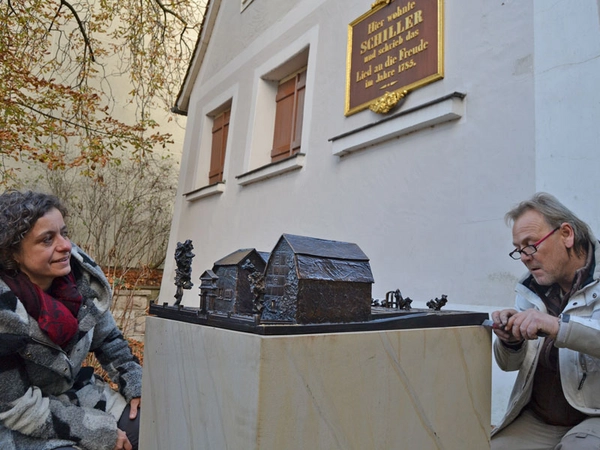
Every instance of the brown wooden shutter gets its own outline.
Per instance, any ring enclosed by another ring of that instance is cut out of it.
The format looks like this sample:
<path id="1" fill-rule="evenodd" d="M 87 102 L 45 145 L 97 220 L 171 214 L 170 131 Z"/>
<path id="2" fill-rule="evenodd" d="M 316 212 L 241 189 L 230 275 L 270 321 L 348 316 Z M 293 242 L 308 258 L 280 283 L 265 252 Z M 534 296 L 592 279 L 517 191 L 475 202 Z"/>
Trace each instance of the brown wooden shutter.
<path id="1" fill-rule="evenodd" d="M 272 160 L 274 162 L 284 159 L 300 150 L 302 127 L 302 122 L 304 103 L 304 96 L 306 80 L 306 70 L 304 70 L 290 79 L 280 84 L 278 90 L 276 98 L 276 109 L 273 146 L 271 154 Z"/>
<path id="2" fill-rule="evenodd" d="M 280 83 L 276 98 L 276 109 L 273 146 L 271 154 L 272 160 L 275 161 L 283 159 L 289 155 L 292 132 L 292 126 L 294 115 L 294 107 L 296 79 L 293 78 L 281 84 Z"/>
<path id="3" fill-rule="evenodd" d="M 230 115 L 230 110 L 229 110 L 216 117 L 213 121 L 212 136 L 211 159 L 209 173 L 209 184 L 213 184 L 222 181 L 223 177 L 224 165 Z"/>

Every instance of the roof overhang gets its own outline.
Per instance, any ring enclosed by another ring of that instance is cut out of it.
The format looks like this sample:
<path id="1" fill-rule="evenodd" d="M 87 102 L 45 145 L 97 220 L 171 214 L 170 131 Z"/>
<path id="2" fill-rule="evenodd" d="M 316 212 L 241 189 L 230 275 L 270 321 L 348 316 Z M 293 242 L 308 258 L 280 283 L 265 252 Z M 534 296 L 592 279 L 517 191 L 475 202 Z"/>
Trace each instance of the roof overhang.
<path id="1" fill-rule="evenodd" d="M 194 53 L 185 75 L 184 80 L 177 97 L 174 106 L 170 109 L 174 113 L 187 116 L 190 97 L 197 78 L 205 55 L 208 47 L 222 0 L 208 0 L 204 16 L 202 20 L 200 32 L 198 39 L 195 46 Z"/>

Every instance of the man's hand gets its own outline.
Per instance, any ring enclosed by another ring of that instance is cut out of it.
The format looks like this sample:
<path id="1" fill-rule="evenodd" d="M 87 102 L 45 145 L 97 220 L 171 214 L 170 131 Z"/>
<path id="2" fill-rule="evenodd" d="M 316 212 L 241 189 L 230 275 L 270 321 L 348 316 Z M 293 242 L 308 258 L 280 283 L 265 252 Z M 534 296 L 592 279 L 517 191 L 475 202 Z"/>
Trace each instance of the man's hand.
<path id="1" fill-rule="evenodd" d="M 499 311 L 494 311 L 491 315 L 492 320 L 497 327 L 493 327 L 493 331 L 499 339 L 508 344 L 516 344 L 524 340 L 516 337 L 510 332 L 506 330 L 506 326 L 510 318 L 519 313 L 514 309 L 506 309 Z"/>
<path id="2" fill-rule="evenodd" d="M 130 408 L 129 419 L 133 420 L 137 417 L 139 406 L 140 408 L 141 402 L 141 397 L 136 397 L 138 398 L 132 398 L 130 402 Z"/>
<path id="3" fill-rule="evenodd" d="M 113 450 L 132 450 L 132 446 L 125 432 L 119 429 L 117 429 L 118 437 L 117 442 Z"/>
<path id="4" fill-rule="evenodd" d="M 505 327 L 505 331 L 512 332 L 513 336 L 522 339 L 532 340 L 536 339 L 542 334 L 546 335 L 552 338 L 556 338 L 559 330 L 559 322 L 557 317 L 544 313 L 534 309 L 528 309 L 528 310 L 512 315 L 509 319 Z"/>
<path id="5" fill-rule="evenodd" d="M 557 317 L 544 313 L 534 309 L 530 309 L 520 312 L 513 309 L 508 309 L 492 313 L 492 320 L 502 328 L 494 329 L 494 333 L 503 341 L 509 344 L 514 344 L 526 340 L 535 340 L 542 334 L 555 339 L 559 329 L 559 325 Z"/>

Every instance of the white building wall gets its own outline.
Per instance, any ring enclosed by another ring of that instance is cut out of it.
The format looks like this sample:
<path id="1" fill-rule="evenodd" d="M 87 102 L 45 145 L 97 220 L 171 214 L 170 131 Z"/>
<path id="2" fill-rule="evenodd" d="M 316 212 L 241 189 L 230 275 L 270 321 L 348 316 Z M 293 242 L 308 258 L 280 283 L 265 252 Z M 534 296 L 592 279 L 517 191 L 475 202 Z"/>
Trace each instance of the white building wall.
<path id="1" fill-rule="evenodd" d="M 538 190 L 553 192 L 599 232 L 600 207 L 588 197 L 597 191 L 597 177 L 592 176 L 598 157 L 593 147 L 598 140 L 598 76 L 599 17 L 597 0 L 572 0 L 550 4 L 546 2 L 445 0 L 444 26 L 445 78 L 410 93 L 400 110 L 406 110 L 454 92 L 464 93 L 460 119 L 401 136 L 342 157 L 333 154 L 338 143 L 330 139 L 383 119 L 369 110 L 344 117 L 347 35 L 348 24 L 369 9 L 370 2 L 359 0 L 255 0 L 241 13 L 240 0 L 212 0 L 221 7 L 190 101 L 180 183 L 168 255 L 173 255 L 176 243 L 192 238 L 196 256 L 193 262 L 194 288 L 184 294 L 183 305 L 198 306 L 198 276 L 216 260 L 237 249 L 252 247 L 269 252 L 283 232 L 357 243 L 370 259 L 374 276 L 373 297 L 382 299 L 387 291 L 398 288 L 419 307 L 444 293 L 449 297 L 448 309 L 492 310 L 512 305 L 514 286 L 524 267 L 508 258 L 512 236 L 503 219 L 506 211 Z M 272 137 L 267 130 L 272 111 L 262 107 L 261 99 L 270 88 L 259 78 L 308 45 L 309 53 L 302 150 L 306 155 L 302 169 L 245 186 L 238 184 L 236 177 L 257 167 L 256 151 L 269 152 Z M 211 120 L 206 116 L 230 99 L 232 112 L 222 193 L 190 202 L 183 195 L 207 184 Z M 497 422 L 505 406 L 512 377 L 494 371 L 493 422 Z M 160 301 L 173 303 L 174 260 L 168 256 Z M 367 142 L 383 125 L 356 135 Z"/>
<path id="2" fill-rule="evenodd" d="M 555 193 L 583 219 L 591 225 L 596 235 L 600 235 L 600 207 L 593 199 L 600 190 L 600 180 L 597 170 L 600 165 L 600 154 L 597 150 L 600 143 L 600 92 L 598 85 L 600 70 L 600 25 L 599 2 L 592 0 L 579 1 L 570 0 L 553 3 L 535 0 L 535 71 L 536 189 Z"/>
<path id="3" fill-rule="evenodd" d="M 344 117 L 347 25 L 370 7 L 362 1 L 255 1 L 241 14 L 238 0 L 223 0 L 208 50 L 191 96 L 180 195 L 204 186 L 207 156 L 197 154 L 211 121 L 205 116 L 228 98 L 233 99 L 225 175 L 225 193 L 190 203 L 180 197 L 171 245 L 191 237 L 196 248 L 194 274 L 211 266 L 213 261 L 238 248 L 251 247 L 269 251 L 283 232 L 356 242 L 370 258 L 375 277 L 374 296 L 381 299 L 387 290 L 399 288 L 418 303 L 446 293 L 452 303 L 486 305 L 511 304 L 513 284 L 522 269 L 504 256 L 510 248 L 510 234 L 502 219 L 506 209 L 535 190 L 535 178 L 518 175 L 526 160 L 534 161 L 533 39 L 532 6 L 518 2 L 483 6 L 478 2 L 445 2 L 445 79 L 410 93 L 401 109 L 407 109 L 456 91 L 465 93 L 465 114 L 460 120 L 420 131 L 344 157 L 333 156 L 331 138 L 382 118 L 369 110 Z M 267 155 L 272 136 L 253 135 L 254 124 L 264 112 L 255 110 L 260 76 L 308 44 L 310 48 L 302 151 L 307 155 L 304 169 L 247 186 L 238 186 L 235 177 L 251 169 L 248 152 L 255 140 L 261 140 Z M 195 291 L 184 295 L 184 304 L 195 304 Z M 175 290 L 166 276 L 164 295 Z M 249 26 L 254 41 L 240 37 Z M 249 23 L 244 22 L 245 15 L 252 13 Z"/>

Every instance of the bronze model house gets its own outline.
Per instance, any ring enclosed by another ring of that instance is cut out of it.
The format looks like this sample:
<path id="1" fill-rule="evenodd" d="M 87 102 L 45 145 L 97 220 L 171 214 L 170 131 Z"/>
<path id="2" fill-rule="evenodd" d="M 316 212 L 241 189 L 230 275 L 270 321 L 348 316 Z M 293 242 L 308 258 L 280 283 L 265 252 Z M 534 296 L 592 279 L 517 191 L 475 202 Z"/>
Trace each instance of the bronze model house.
<path id="1" fill-rule="evenodd" d="M 216 295 L 214 299 L 214 305 L 207 305 L 210 310 L 214 310 L 226 313 L 251 314 L 253 305 L 253 295 L 251 291 L 250 282 L 248 276 L 254 272 L 264 272 L 268 253 L 260 252 L 252 248 L 250 249 L 241 249 L 234 252 L 215 262 L 212 269 L 212 273 L 217 277 L 214 281 L 216 285 Z"/>
<path id="2" fill-rule="evenodd" d="M 261 319 L 265 321 L 285 321 L 299 324 L 349 322 L 369 320 L 371 309 L 371 290 L 374 281 L 368 258 L 356 244 L 287 234 L 283 234 L 270 254 L 265 273 L 265 284 L 264 307 Z"/>

